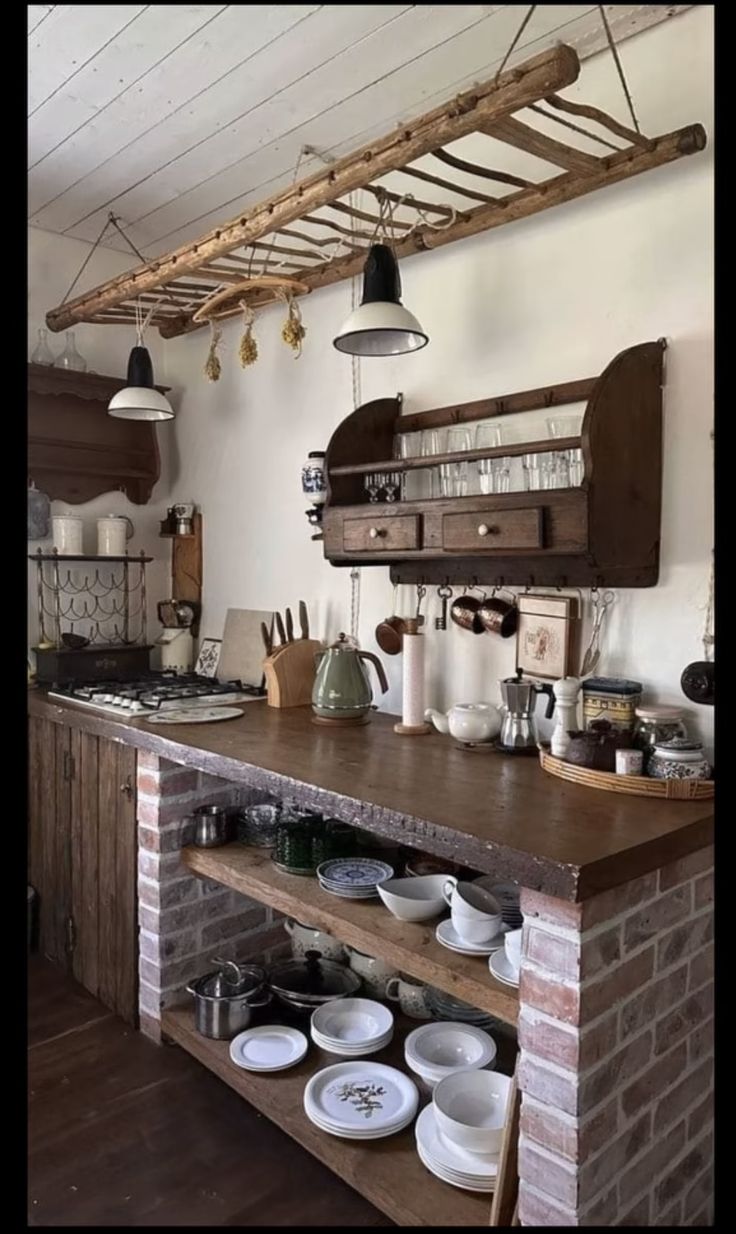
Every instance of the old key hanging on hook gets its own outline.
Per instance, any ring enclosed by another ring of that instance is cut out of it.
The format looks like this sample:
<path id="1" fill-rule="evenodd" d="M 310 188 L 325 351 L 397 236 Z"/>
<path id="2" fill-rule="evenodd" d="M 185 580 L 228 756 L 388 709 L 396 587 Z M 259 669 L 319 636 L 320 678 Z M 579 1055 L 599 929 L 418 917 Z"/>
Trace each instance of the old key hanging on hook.
<path id="1" fill-rule="evenodd" d="M 446 584 L 437 588 L 437 594 L 441 601 L 441 613 L 435 617 L 435 629 L 439 631 L 446 631 L 447 627 L 448 602 L 452 597 L 453 593 L 452 588 Z"/>

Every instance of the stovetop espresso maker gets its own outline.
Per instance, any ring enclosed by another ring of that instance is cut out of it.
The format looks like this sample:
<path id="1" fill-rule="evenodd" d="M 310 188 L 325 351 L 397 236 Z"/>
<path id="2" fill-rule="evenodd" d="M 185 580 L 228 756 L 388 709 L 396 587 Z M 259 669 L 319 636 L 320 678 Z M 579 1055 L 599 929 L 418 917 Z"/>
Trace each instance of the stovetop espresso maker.
<path id="1" fill-rule="evenodd" d="M 547 719 L 552 717 L 555 704 L 552 684 L 522 679 L 522 670 L 518 669 L 515 677 L 506 678 L 500 682 L 503 718 L 501 731 L 497 743 L 497 748 L 506 753 L 536 753 L 538 745 L 538 736 L 534 714 L 538 694 L 546 694 L 549 699 L 545 714 Z"/>

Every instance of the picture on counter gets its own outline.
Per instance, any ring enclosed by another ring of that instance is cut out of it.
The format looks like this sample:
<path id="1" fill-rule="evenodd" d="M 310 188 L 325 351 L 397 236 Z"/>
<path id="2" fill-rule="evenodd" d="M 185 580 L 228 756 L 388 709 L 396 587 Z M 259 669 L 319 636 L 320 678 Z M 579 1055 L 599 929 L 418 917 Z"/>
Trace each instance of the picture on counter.
<path id="1" fill-rule="evenodd" d="M 213 678 L 217 676 L 222 639 L 204 638 L 201 644 L 195 669 L 196 675 Z"/>
<path id="2" fill-rule="evenodd" d="M 577 626 L 577 603 L 573 597 L 524 594 L 518 600 L 519 613 L 517 637 L 517 668 L 534 677 L 558 679 L 570 674 L 571 657 L 572 628 Z"/>

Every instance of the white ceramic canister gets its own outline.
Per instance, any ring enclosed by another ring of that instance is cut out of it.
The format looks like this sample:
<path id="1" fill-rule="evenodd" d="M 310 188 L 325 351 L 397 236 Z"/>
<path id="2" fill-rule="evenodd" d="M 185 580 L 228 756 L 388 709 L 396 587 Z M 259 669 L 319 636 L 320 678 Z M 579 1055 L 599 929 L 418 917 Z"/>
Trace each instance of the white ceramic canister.
<path id="1" fill-rule="evenodd" d="M 194 642 L 190 628 L 165 628 L 155 643 L 161 648 L 161 669 L 179 672 L 191 672 L 194 660 Z"/>
<path id="2" fill-rule="evenodd" d="M 127 517 L 123 516 L 108 515 L 97 519 L 97 555 L 102 556 L 124 556 L 126 552 L 126 542 L 132 525 Z"/>
<path id="3" fill-rule="evenodd" d="M 348 947 L 349 960 L 350 968 L 360 976 L 368 996 L 379 999 L 384 999 L 386 995 L 386 985 L 390 978 L 398 975 L 397 970 L 386 962 L 378 958 L 372 957 Z"/>
<path id="4" fill-rule="evenodd" d="M 81 556 L 83 552 L 83 519 L 80 515 L 61 514 L 52 516 L 52 524 L 53 546 L 59 555 L 72 556 Z"/>
<path id="5" fill-rule="evenodd" d="M 309 950 L 319 952 L 324 959 L 341 962 L 346 960 L 346 951 L 342 943 L 326 932 L 292 919 L 286 919 L 284 923 L 284 927 L 291 938 L 291 949 L 295 958 L 303 958 Z"/>

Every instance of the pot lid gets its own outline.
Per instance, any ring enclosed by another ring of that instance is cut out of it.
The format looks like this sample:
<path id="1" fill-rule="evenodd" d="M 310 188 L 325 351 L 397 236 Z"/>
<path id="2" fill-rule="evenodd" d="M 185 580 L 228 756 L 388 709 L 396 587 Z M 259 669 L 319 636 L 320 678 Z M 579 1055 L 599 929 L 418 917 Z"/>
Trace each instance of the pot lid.
<path id="1" fill-rule="evenodd" d="M 678 720 L 683 718 L 683 709 L 676 706 L 647 706 L 634 709 L 637 718 L 665 721 L 669 721 Z"/>
<path id="2" fill-rule="evenodd" d="M 198 979 L 193 985 L 199 995 L 214 999 L 239 997 L 256 993 L 262 986 L 266 978 L 265 970 L 257 966 L 243 966 L 231 961 L 227 961 L 222 964 L 221 968 Z"/>
<path id="3" fill-rule="evenodd" d="M 612 693 L 630 695 L 641 694 L 643 690 L 642 683 L 635 680 L 603 677 L 590 677 L 583 682 L 583 690 L 587 692 L 594 691 L 601 693 Z"/>
<path id="4" fill-rule="evenodd" d="M 686 738 L 673 738 L 664 742 L 656 743 L 655 748 L 655 752 L 673 755 L 684 753 L 702 752 L 704 743 Z"/>
<path id="5" fill-rule="evenodd" d="M 308 951 L 303 960 L 291 960 L 274 966 L 270 973 L 270 986 L 276 993 L 283 992 L 290 995 L 332 996 L 353 993 L 360 983 L 355 973 L 336 962 L 322 959 L 319 952 Z"/>

